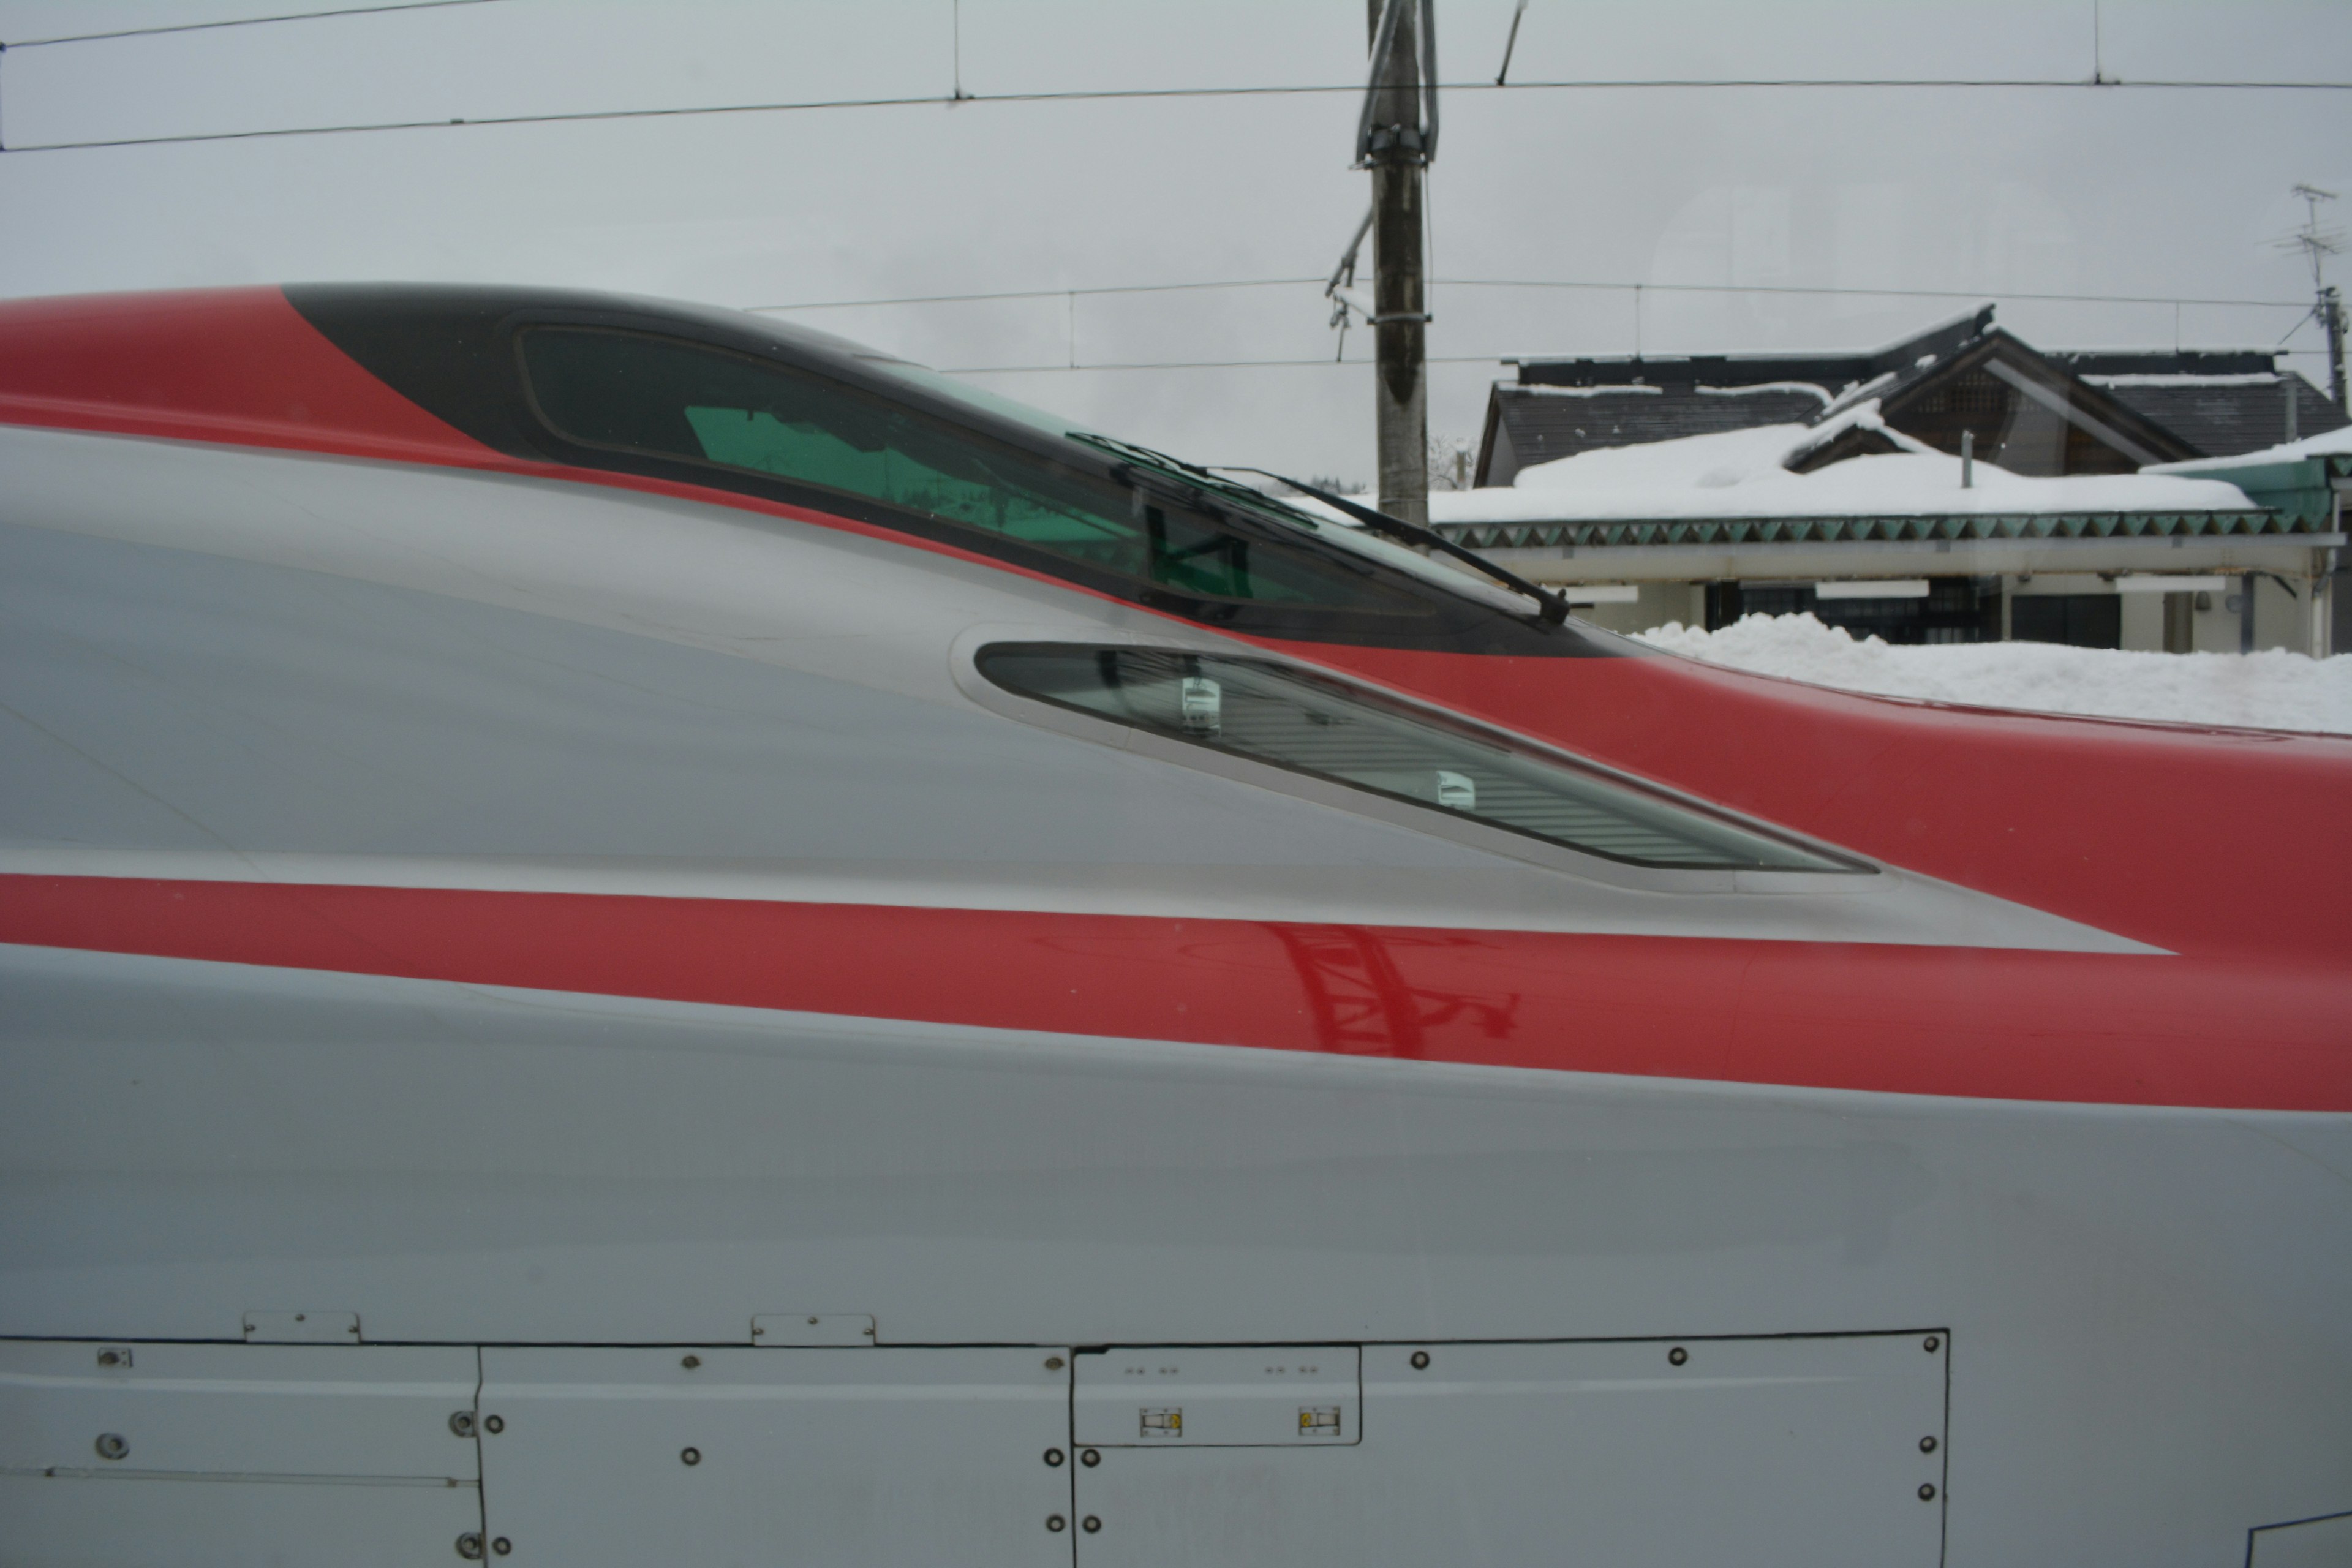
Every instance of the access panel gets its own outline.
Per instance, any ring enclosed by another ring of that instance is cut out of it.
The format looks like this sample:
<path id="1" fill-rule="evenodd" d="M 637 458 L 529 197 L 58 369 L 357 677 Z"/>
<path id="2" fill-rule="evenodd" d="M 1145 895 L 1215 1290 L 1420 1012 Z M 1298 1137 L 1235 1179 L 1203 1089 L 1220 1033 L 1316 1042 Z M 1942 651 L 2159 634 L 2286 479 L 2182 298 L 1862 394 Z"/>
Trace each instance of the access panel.
<path id="1" fill-rule="evenodd" d="M 1182 1387 L 1191 1351 L 1119 1351 L 1078 1359 L 1076 1508 L 1078 1568 L 1266 1563 L 1286 1567 L 1584 1563 L 1630 1568 L 1738 1563 L 1744 1568 L 1934 1568 L 1941 1551 L 1946 1336 L 1926 1333 L 1794 1339 L 1368 1346 L 1362 1351 L 1360 1433 L 1340 1423 L 1345 1437 L 1230 1445 L 1193 1440 L 1195 1405 L 1273 1403 L 1242 1379 L 1216 1378 L 1206 1399 Z M 1124 1423 L 1181 1407 L 1185 1435 L 1129 1439 Z M 1244 1352 L 1268 1368 L 1331 1352 L 1268 1349 Z M 1162 1379 L 1132 1369 L 1176 1368 Z M 1280 1401 L 1311 1412 L 1319 1400 Z"/>
<path id="2" fill-rule="evenodd" d="M 472 1348 L 0 1341 L 0 1566 L 278 1564 L 343 1568 L 455 1563 L 457 1544 L 478 1535 L 480 1521 L 472 1412 L 478 1364 Z"/>
<path id="3" fill-rule="evenodd" d="M 1051 1349 L 484 1349 L 480 1406 L 487 1545 L 493 1560 L 590 1568 L 667 1563 L 772 1568 L 1069 1568 L 1068 1352 Z"/>

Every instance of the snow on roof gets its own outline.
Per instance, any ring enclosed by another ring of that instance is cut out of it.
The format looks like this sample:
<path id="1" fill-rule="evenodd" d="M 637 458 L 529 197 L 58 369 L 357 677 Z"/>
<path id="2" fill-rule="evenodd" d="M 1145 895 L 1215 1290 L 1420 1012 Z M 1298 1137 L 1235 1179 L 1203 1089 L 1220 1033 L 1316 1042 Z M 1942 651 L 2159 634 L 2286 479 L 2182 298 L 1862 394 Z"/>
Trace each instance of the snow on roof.
<path id="1" fill-rule="evenodd" d="M 2352 424 L 2297 441 L 2223 458 L 2193 459 L 2179 463 L 2153 466 L 2143 469 L 2142 474 L 2160 476 L 2185 470 L 2202 472 L 2217 469 L 2283 464 L 2313 458 L 2352 453 Z"/>
<path id="2" fill-rule="evenodd" d="M 1827 406 L 1832 399 L 1829 388 L 1811 383 L 1798 381 L 1777 381 L 1722 386 L 1699 384 L 1693 389 L 1696 395 L 1737 397 L 1780 393 L 1811 395 Z"/>
<path id="3" fill-rule="evenodd" d="M 2088 384 L 2103 387 L 2213 387 L 2276 385 L 2282 377 L 2275 372 L 2207 374 L 2184 372 L 2179 373 L 2082 374 L 2080 379 Z"/>
<path id="4" fill-rule="evenodd" d="M 1663 395 L 1663 387 L 1654 384 L 1633 384 L 1591 386 L 1571 386 L 1539 384 L 1514 388 L 1517 393 L 1549 397 L 1591 398 L 1625 395 L 1658 396 Z"/>
<path id="5" fill-rule="evenodd" d="M 1874 403 L 1844 411 L 1825 425 L 1777 425 L 1589 451 L 1521 469 L 1515 486 L 1431 494 L 1432 521 L 1448 523 L 1597 520 L 2241 510 L 2253 506 L 2242 491 L 2225 481 L 2149 474 L 2029 479 L 1979 460 L 1970 489 L 1960 488 L 1960 461 L 1883 427 Z M 1805 475 L 1781 466 L 1788 457 L 1855 426 L 1878 429 L 1905 451 L 1848 458 Z"/>

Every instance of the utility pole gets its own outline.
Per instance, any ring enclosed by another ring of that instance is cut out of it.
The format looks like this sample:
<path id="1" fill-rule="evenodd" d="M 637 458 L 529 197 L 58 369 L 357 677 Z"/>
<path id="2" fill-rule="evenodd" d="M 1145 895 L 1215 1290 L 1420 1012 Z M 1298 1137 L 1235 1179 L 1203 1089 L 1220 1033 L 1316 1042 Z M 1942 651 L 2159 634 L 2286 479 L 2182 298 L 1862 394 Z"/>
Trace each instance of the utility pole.
<path id="1" fill-rule="evenodd" d="M 1375 282 L 1371 321 L 1376 345 L 1375 387 L 1379 510 L 1423 527 L 1428 521 L 1427 392 L 1425 372 L 1424 174 L 1437 140 L 1433 0 L 1367 0 L 1371 58 L 1370 76 L 1358 134 L 1357 162 L 1371 174 Z"/>
<path id="2" fill-rule="evenodd" d="M 2346 314 L 2339 289 L 2333 284 L 2320 289 L 2318 310 L 2326 340 L 2329 357 L 2330 394 L 2339 410 L 2352 414 L 2352 399 L 2347 399 L 2346 356 Z"/>

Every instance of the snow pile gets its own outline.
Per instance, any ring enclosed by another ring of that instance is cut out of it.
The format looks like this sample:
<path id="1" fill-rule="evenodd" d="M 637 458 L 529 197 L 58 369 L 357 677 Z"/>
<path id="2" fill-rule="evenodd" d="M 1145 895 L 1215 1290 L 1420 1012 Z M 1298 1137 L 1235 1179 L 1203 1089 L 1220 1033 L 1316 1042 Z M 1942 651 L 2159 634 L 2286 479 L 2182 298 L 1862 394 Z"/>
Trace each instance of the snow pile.
<path id="1" fill-rule="evenodd" d="M 1824 426 L 1777 425 L 1592 450 L 1521 469 L 1513 486 L 1431 495 L 1432 520 L 1447 523 L 1694 518 L 2215 510 L 2249 509 L 2252 504 L 2236 486 L 2220 480 L 2153 474 L 2038 478 L 2017 475 L 1983 461 L 1974 463 L 1973 488 L 1961 489 L 1961 459 L 1934 450 L 1880 425 L 1874 402 L 1856 406 Z M 1816 446 L 1850 425 L 1881 431 L 1905 451 L 1847 458 L 1805 475 L 1781 466 L 1791 454 Z"/>
<path id="2" fill-rule="evenodd" d="M 1872 636 L 1858 640 L 1802 613 L 1780 617 L 1752 614 L 1715 633 L 1673 622 L 1640 635 L 1650 645 L 1727 667 L 1862 692 L 1969 705 L 2179 722 L 2352 733 L 2352 654 L 2321 660 L 2281 650 L 2239 655 L 2128 652 L 2021 642 L 1895 647 Z"/>

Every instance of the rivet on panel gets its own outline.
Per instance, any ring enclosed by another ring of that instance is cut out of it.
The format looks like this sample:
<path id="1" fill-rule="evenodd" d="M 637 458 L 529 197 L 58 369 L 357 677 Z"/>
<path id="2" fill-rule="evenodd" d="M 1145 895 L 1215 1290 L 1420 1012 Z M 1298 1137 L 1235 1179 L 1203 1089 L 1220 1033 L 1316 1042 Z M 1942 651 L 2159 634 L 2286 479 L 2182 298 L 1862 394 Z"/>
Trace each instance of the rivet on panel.
<path id="1" fill-rule="evenodd" d="M 1049 1467 L 1057 1468 L 1065 1463 L 1065 1456 L 1064 1451 L 1057 1447 L 1051 1447 L 1045 1451 L 1044 1461 Z"/>
<path id="2" fill-rule="evenodd" d="M 1930 1335 L 1926 1338 L 1923 1342 L 1923 1349 L 1929 1353 L 1935 1353 L 1940 1347 L 1940 1340 L 1937 1336 Z"/>
<path id="3" fill-rule="evenodd" d="M 1921 1437 L 1919 1445 L 1920 1451 L 1924 1453 L 1934 1453 L 1938 1446 L 1937 1438 L 1931 1435 Z"/>
<path id="4" fill-rule="evenodd" d="M 698 1368 L 701 1364 L 701 1361 L 698 1355 L 689 1353 L 681 1358 L 681 1365 L 684 1369 L 692 1370 Z"/>
<path id="5" fill-rule="evenodd" d="M 494 1539 L 491 1543 L 492 1552 L 498 1555 L 503 1556 L 511 1553 L 512 1544 L 509 1539 L 502 1535 Z"/>
<path id="6" fill-rule="evenodd" d="M 1924 1501 L 1932 1501 L 1937 1495 L 1937 1488 L 1931 1483 L 1925 1483 L 1920 1486 L 1917 1494 L 1920 1500 Z"/>
<path id="7" fill-rule="evenodd" d="M 1687 1350 L 1680 1345 L 1670 1349 L 1668 1359 L 1671 1365 L 1681 1366 L 1686 1363 L 1689 1358 Z"/>
<path id="8" fill-rule="evenodd" d="M 484 1544 L 481 1535 L 478 1532 L 467 1531 L 456 1538 L 455 1548 L 457 1555 L 467 1561 L 478 1561 L 484 1555 Z"/>
<path id="9" fill-rule="evenodd" d="M 1063 1515 L 1055 1514 L 1049 1516 L 1046 1521 L 1046 1527 L 1050 1532 L 1062 1532 L 1066 1527 L 1066 1522 Z"/>
<path id="10" fill-rule="evenodd" d="M 698 1466 L 701 1461 L 702 1457 L 698 1448 L 694 1447 L 687 1447 L 681 1450 L 680 1457 L 682 1463 L 689 1467 Z"/>
<path id="11" fill-rule="evenodd" d="M 461 1438 L 472 1438 L 476 1432 L 476 1415 L 473 1410 L 463 1409 L 451 1413 L 446 1423 L 452 1434 Z"/>
<path id="12" fill-rule="evenodd" d="M 127 1440 L 119 1434 L 107 1433 L 98 1436 L 93 1447 L 100 1457 L 110 1461 L 120 1460 L 127 1456 L 128 1447 Z"/>
<path id="13" fill-rule="evenodd" d="M 1059 1356 L 1049 1356 L 1044 1363 L 1045 1368 L 1049 1371 L 1057 1371 L 1062 1369 L 1065 1364 L 1064 1359 Z"/>
<path id="14" fill-rule="evenodd" d="M 1430 1365 L 1431 1360 L 1429 1353 L 1425 1351 L 1415 1351 L 1410 1358 L 1410 1364 L 1416 1370 L 1425 1369 Z"/>
<path id="15" fill-rule="evenodd" d="M 1082 1527 L 1084 1531 L 1089 1533 L 1098 1532 L 1101 1528 L 1101 1521 L 1097 1516 L 1089 1515 L 1086 1517 L 1082 1522 Z"/>
<path id="16" fill-rule="evenodd" d="M 1099 1465 L 1101 1457 L 1097 1449 L 1090 1447 L 1082 1452 L 1081 1462 L 1089 1468 Z"/>
<path id="17" fill-rule="evenodd" d="M 484 1419 L 482 1423 L 483 1428 L 489 1433 L 494 1435 L 501 1433 L 505 1428 L 505 1424 L 501 1416 L 494 1414 Z"/>

